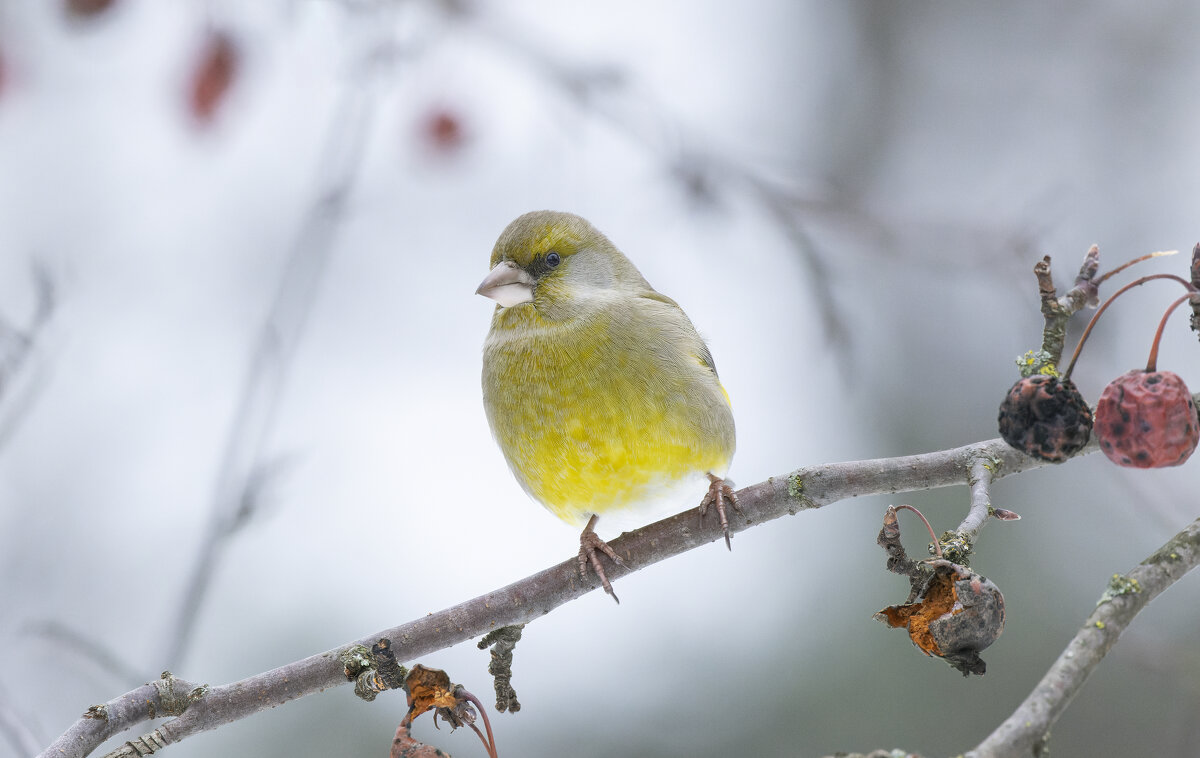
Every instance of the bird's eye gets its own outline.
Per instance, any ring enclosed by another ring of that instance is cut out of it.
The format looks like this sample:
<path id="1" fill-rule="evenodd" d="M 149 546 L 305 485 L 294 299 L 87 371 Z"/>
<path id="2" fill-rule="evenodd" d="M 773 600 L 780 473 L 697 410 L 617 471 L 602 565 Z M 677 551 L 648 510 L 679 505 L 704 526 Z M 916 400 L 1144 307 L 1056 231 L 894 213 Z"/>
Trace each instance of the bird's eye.
<path id="1" fill-rule="evenodd" d="M 545 257 L 545 263 L 550 268 L 556 267 L 562 262 L 559 254 L 555 252 L 550 252 Z"/>

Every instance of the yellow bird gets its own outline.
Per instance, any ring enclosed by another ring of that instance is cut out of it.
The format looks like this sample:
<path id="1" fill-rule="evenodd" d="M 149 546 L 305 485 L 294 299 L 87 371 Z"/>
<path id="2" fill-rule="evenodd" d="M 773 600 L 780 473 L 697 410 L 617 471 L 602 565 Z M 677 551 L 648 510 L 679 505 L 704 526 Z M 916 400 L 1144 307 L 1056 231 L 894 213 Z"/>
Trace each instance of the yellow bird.
<path id="1" fill-rule="evenodd" d="M 701 517 L 714 505 L 729 544 L 726 503 L 738 508 L 731 486 L 723 479 L 735 450 L 735 427 L 728 395 L 721 385 L 711 353 L 682 309 L 671 299 L 653 290 L 634 265 L 602 234 L 580 216 L 562 212 L 538 211 L 521 215 L 502 232 L 491 255 L 491 270 L 476 291 L 498 302 L 483 349 L 483 400 L 492 431 L 520 486 L 555 515 L 582 528 L 578 566 L 584 579 L 589 561 L 607 593 L 616 598 L 595 551 L 600 550 L 620 565 L 620 559 L 594 531 L 597 517 L 629 512 L 701 482 L 708 487 L 699 507 Z"/>

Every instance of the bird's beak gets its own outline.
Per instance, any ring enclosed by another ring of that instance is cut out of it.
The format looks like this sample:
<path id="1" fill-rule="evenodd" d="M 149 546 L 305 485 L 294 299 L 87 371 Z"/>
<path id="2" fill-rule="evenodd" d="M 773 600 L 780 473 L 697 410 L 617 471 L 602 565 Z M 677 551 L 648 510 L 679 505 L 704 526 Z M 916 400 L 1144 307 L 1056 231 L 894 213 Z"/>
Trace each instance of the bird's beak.
<path id="1" fill-rule="evenodd" d="M 529 273 L 510 260 L 502 261 L 494 267 L 477 288 L 476 293 L 495 300 L 503 307 L 509 307 L 523 303 L 532 302 L 534 279 Z"/>

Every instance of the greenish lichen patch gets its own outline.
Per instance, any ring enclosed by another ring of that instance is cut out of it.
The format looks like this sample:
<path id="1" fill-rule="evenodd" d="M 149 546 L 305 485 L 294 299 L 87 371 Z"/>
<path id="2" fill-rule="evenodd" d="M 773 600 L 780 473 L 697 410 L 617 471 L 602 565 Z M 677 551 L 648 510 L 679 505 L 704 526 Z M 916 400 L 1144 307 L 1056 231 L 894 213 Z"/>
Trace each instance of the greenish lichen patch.
<path id="1" fill-rule="evenodd" d="M 1117 597 L 1129 594 L 1136 594 L 1141 592 L 1141 585 L 1137 580 L 1120 574 L 1114 574 L 1110 580 L 1105 590 L 1097 604 L 1099 605 L 1108 602 Z"/>
<path id="2" fill-rule="evenodd" d="M 1058 377 L 1059 373 L 1056 367 L 1057 358 L 1045 349 L 1034 351 L 1030 350 L 1015 360 L 1022 378 L 1040 374 Z"/>
<path id="3" fill-rule="evenodd" d="M 788 497 L 795 499 L 801 499 L 804 495 L 804 479 L 798 472 L 788 475 Z"/>
<path id="4" fill-rule="evenodd" d="M 964 535 L 956 531 L 947 531 L 942 534 L 939 540 L 942 551 L 942 557 L 954 563 L 964 566 L 968 566 L 973 546 L 970 540 Z"/>
<path id="5" fill-rule="evenodd" d="M 360 645 L 355 645 L 344 650 L 340 656 L 340 661 L 343 665 L 345 675 L 348 680 L 354 680 L 361 672 L 374 667 L 370 649 Z"/>

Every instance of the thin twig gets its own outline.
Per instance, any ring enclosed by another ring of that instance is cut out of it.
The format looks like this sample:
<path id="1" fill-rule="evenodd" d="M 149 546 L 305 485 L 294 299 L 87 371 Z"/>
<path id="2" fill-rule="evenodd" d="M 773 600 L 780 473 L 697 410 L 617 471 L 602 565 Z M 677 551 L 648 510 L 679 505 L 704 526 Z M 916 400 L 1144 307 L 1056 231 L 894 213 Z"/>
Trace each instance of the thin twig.
<path id="1" fill-rule="evenodd" d="M 186 711 L 151 734 L 165 745 L 313 693 L 347 683 L 340 653 L 356 644 L 369 647 L 381 638 L 391 639 L 397 661 L 408 661 L 479 636 L 501 626 L 531 622 L 562 605 L 600 587 L 593 579 L 581 580 L 575 557 L 507 586 L 436 613 L 234 683 L 214 687 Z M 971 462 L 982 458 L 993 461 L 993 480 L 1051 464 L 1023 455 L 998 438 L 957 448 L 911 456 L 810 466 L 745 488 L 737 493 L 744 512 L 729 522 L 730 532 L 737 533 L 779 517 L 821 507 L 850 497 L 921 490 L 969 483 Z M 624 565 L 609 568 L 610 578 L 617 578 L 725 537 L 721 527 L 714 519 L 698 525 L 692 509 L 613 539 L 609 544 L 624 560 Z M 77 722 L 42 753 L 42 758 L 82 758 L 98 745 Z M 1099 444 L 1093 439 L 1076 456 L 1096 452 Z M 120 728 L 125 729 L 146 717 L 142 714 Z"/>
<path id="2" fill-rule="evenodd" d="M 992 758 L 1046 755 L 1050 730 L 1090 675 L 1134 618 L 1149 602 L 1200 563 L 1200 519 L 1197 519 L 1125 576 L 1115 575 L 1092 613 L 1029 696 L 1004 722 L 973 750 L 965 755 L 969 758 Z"/>
<path id="3" fill-rule="evenodd" d="M 372 120 L 376 102 L 373 88 L 356 79 L 347 87 L 340 105 L 333 109 L 319 174 L 321 190 L 295 237 L 274 298 L 251 353 L 251 361 L 225 448 L 213 498 L 212 514 L 167 639 L 170 644 L 164 659 L 168 668 L 178 667 L 188 648 L 195 624 L 223 549 L 258 506 L 263 485 L 263 446 L 274 420 L 291 361 L 305 329 L 323 274 L 334 251 L 334 241 L 360 166 L 367 129 Z"/>
<path id="4" fill-rule="evenodd" d="M 990 487 L 995 473 L 993 462 L 985 458 L 975 458 L 970 465 L 968 482 L 970 487 L 970 507 L 968 513 L 956 531 L 972 545 L 991 513 Z"/>
<path id="5" fill-rule="evenodd" d="M 25 632 L 53 643 L 58 650 L 72 650 L 104 671 L 125 686 L 146 676 L 108 647 L 100 643 L 93 637 L 64 623 L 53 620 L 32 621 L 23 628 Z"/>

